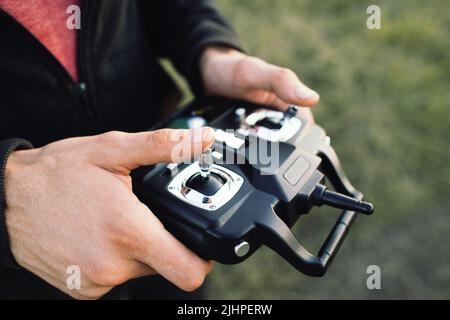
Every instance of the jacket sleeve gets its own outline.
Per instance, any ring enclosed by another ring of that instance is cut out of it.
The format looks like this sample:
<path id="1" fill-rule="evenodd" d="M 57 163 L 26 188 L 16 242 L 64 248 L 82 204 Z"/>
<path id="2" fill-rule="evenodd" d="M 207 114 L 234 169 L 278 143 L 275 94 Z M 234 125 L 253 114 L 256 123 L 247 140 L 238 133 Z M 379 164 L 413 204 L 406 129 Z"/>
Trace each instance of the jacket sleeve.
<path id="1" fill-rule="evenodd" d="M 14 150 L 28 149 L 32 148 L 31 143 L 25 140 L 21 139 L 9 139 L 7 140 L 0 140 L 0 210 L 0 265 L 5 266 L 11 268 L 19 268 L 14 258 L 10 249 L 9 239 L 6 224 L 5 209 L 6 207 L 4 181 L 5 183 L 5 170 L 8 157 Z"/>
<path id="2" fill-rule="evenodd" d="M 203 49 L 207 46 L 214 45 L 227 46 L 242 51 L 237 36 L 231 27 L 213 6 L 209 0 L 177 0 L 149 1 L 145 0 L 142 4 L 144 8 L 145 17 L 148 22 L 148 27 L 152 44 L 158 56 L 169 58 L 179 72 L 185 76 L 195 94 L 200 96 L 203 92 L 203 86 L 199 68 L 199 59 Z"/>

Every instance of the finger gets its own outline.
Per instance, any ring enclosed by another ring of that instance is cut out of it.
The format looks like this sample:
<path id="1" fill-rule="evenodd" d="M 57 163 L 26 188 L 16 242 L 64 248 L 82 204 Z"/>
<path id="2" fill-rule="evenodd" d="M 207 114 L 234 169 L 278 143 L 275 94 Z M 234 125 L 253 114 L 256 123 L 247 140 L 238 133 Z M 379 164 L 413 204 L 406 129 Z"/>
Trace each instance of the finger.
<path id="1" fill-rule="evenodd" d="M 302 83 L 296 74 L 289 69 L 277 67 L 272 65 L 268 65 L 265 75 L 266 85 L 267 89 L 275 93 L 278 98 L 287 103 L 303 106 L 312 106 L 318 103 L 320 98 L 319 94 Z"/>
<path id="2" fill-rule="evenodd" d="M 271 106 L 279 110 L 286 111 L 291 104 L 287 103 L 280 99 L 273 93 L 267 91 L 261 90 L 260 91 L 256 91 L 252 92 L 245 96 L 245 99 L 249 100 L 249 101 L 257 103 Z"/>
<path id="3" fill-rule="evenodd" d="M 139 261 L 134 260 L 131 264 L 128 271 L 128 279 L 133 279 L 145 276 L 152 275 L 156 274 L 157 273 L 154 269 L 143 263 Z"/>
<path id="4" fill-rule="evenodd" d="M 180 129 L 164 129 L 147 132 L 134 133 L 112 132 L 97 136 L 98 141 L 100 141 L 101 145 L 95 145 L 95 156 L 96 162 L 109 168 L 124 168 L 128 170 L 134 169 L 140 166 L 162 163 L 180 162 L 189 160 L 199 155 L 214 142 L 214 129 L 207 127 L 188 130 Z"/>
<path id="5" fill-rule="evenodd" d="M 288 104 L 292 104 L 304 106 L 311 106 L 317 104 L 320 98 L 318 93 L 305 85 L 292 70 L 276 66 L 269 64 L 258 58 L 247 58 L 238 65 L 237 76 L 238 82 L 247 89 L 260 90 L 265 90 L 275 94 L 279 99 Z"/>
<path id="6" fill-rule="evenodd" d="M 145 215 L 136 231 L 142 238 L 140 247 L 134 253 L 136 260 L 140 261 L 156 271 L 169 281 L 185 291 L 192 291 L 198 288 L 203 283 L 205 276 L 212 270 L 212 262 L 203 260 L 187 248 L 165 229 L 156 217 L 151 213 L 149 209 L 142 205 L 142 214 Z"/>
<path id="7" fill-rule="evenodd" d="M 291 104 L 285 102 L 277 97 L 276 98 L 271 101 L 273 102 L 268 103 L 268 105 L 273 107 L 281 111 L 286 111 Z"/>

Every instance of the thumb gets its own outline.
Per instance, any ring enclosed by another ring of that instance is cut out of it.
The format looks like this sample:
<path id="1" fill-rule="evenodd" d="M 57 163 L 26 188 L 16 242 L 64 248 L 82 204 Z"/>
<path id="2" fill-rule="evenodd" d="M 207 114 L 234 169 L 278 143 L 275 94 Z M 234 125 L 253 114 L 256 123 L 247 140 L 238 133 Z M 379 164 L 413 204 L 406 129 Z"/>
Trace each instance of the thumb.
<path id="1" fill-rule="evenodd" d="M 126 174 L 131 170 L 141 166 L 162 163 L 167 163 L 187 161 L 200 154 L 214 142 L 214 137 L 215 133 L 213 129 L 208 127 L 203 127 L 194 129 L 162 129 L 154 131 L 134 133 L 112 132 L 97 136 L 105 146 L 100 148 L 96 147 L 96 162 L 106 168 L 121 172 L 126 171 Z"/>

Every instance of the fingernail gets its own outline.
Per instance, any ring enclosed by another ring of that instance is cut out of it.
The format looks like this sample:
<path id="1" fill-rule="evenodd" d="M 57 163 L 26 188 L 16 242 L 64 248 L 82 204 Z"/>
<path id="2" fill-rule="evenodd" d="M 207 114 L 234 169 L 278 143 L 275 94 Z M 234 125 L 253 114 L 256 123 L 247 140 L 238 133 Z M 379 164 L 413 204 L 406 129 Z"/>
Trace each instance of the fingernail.
<path id="1" fill-rule="evenodd" d="M 310 99 L 318 97 L 318 93 L 313 90 L 306 87 L 300 87 L 296 89 L 296 96 L 301 100 L 310 100 Z"/>
<path id="2" fill-rule="evenodd" d="M 215 139 L 215 132 L 212 128 L 208 127 L 204 127 L 203 136 L 203 141 L 211 142 L 212 141 Z"/>
<path id="3" fill-rule="evenodd" d="M 201 143 L 204 141 L 210 141 L 214 139 L 214 131 L 212 128 L 206 127 L 202 127 L 200 128 L 191 129 L 190 132 L 190 141 L 195 144 L 197 143 Z"/>

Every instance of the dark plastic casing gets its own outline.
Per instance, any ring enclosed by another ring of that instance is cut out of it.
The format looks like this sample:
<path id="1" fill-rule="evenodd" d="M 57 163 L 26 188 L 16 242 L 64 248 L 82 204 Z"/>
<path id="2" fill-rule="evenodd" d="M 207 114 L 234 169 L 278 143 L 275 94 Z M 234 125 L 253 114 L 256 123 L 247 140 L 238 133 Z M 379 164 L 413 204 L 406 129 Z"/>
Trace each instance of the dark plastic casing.
<path id="1" fill-rule="evenodd" d="M 300 118 L 302 125 L 300 131 L 289 140 L 278 144 L 277 162 L 280 164 L 274 169 L 254 161 L 249 161 L 253 144 L 262 144 L 258 139 L 247 138 L 245 145 L 237 150 L 231 149 L 224 143 L 216 142 L 213 148 L 224 155 L 233 154 L 238 164 L 227 164 L 226 157 L 218 164 L 236 173 L 244 178 L 244 182 L 235 196 L 225 205 L 214 211 L 209 211 L 192 206 L 169 193 L 166 188 L 176 173 L 172 173 L 166 168 L 166 164 L 140 168 L 133 173 L 133 190 L 142 202 L 152 210 L 172 234 L 202 258 L 228 264 L 238 263 L 246 259 L 262 245 L 270 247 L 298 270 L 310 276 L 320 276 L 324 275 L 338 251 L 356 216 L 355 212 L 346 210 L 342 212 L 318 253 L 314 255 L 307 251 L 290 229 L 295 223 L 300 215 L 308 213 L 313 205 L 311 197 L 316 186 L 326 178 L 337 192 L 362 200 L 363 195 L 352 186 L 342 170 L 336 154 L 331 146 L 324 130 L 317 125 Z M 181 117 L 199 113 L 207 119 L 209 126 L 218 129 L 236 129 L 234 110 L 243 107 L 249 112 L 262 107 L 246 102 L 215 98 L 209 100 L 197 101 L 178 112 L 174 117 Z M 236 248 L 244 242 L 249 244 L 249 251 L 243 256 L 236 255 Z M 180 164 L 176 172 L 184 170 L 189 164 Z M 169 120 L 158 125 L 162 127 L 169 125 Z M 271 143 L 267 141 L 267 148 L 271 151 Z"/>

